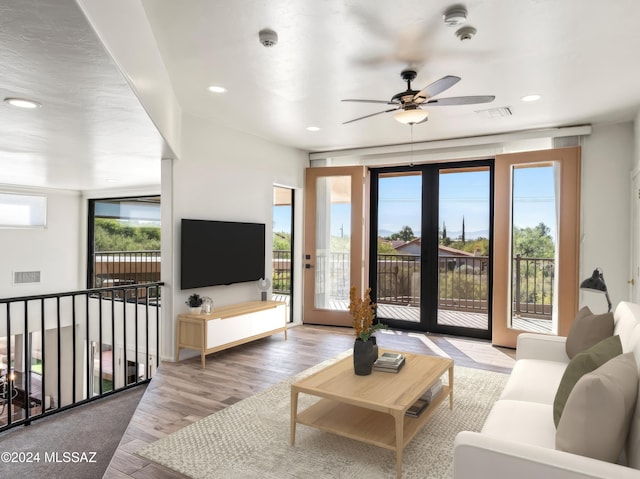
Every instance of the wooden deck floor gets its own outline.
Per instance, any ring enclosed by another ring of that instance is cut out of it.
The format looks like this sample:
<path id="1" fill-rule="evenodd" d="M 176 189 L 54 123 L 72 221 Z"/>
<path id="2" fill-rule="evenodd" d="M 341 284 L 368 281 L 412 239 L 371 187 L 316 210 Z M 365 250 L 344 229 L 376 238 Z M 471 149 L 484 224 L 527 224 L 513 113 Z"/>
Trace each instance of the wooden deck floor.
<path id="1" fill-rule="evenodd" d="M 487 329 L 489 319 L 487 313 L 443 309 L 438 310 L 438 323 L 443 325 L 454 326 L 478 329 Z M 415 306 L 407 306 L 396 304 L 391 304 L 377 303 L 378 317 L 382 318 L 399 320 L 420 323 L 420 308 Z M 551 319 L 540 319 L 520 316 L 512 318 L 512 328 L 522 331 L 552 334 L 553 332 Z M 335 300 L 330 302 L 330 309 L 337 310 L 346 310 L 348 307 L 348 301 L 341 301 Z M 286 302 L 288 304 L 289 296 L 282 294 L 274 294 L 272 299 L 276 301 Z"/>
<path id="2" fill-rule="evenodd" d="M 445 325 L 479 329 L 488 329 L 489 318 L 487 313 L 443 309 L 439 309 L 438 314 L 438 324 Z M 420 308 L 413 306 L 407 306 L 392 304 L 379 304 L 377 305 L 378 317 L 383 318 L 408 321 L 416 323 L 420 321 Z M 551 320 L 521 317 L 512 318 L 512 327 L 519 330 L 532 332 L 547 333 L 552 333 L 552 325 Z M 347 301 L 334 301 L 331 305 L 331 309 L 347 309 L 348 305 Z"/>

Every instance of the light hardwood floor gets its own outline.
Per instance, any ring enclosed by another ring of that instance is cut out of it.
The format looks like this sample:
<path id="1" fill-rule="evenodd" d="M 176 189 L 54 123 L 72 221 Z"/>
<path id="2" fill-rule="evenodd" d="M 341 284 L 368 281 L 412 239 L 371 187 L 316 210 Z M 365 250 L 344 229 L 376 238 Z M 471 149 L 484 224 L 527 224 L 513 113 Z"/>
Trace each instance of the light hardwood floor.
<path id="1" fill-rule="evenodd" d="M 288 341 L 280 334 L 207 356 L 206 369 L 201 369 L 199 356 L 176 363 L 168 362 L 163 363 L 150 383 L 104 476 L 107 479 L 174 479 L 185 477 L 149 462 L 136 455 L 135 451 L 146 445 L 287 378 L 352 347 L 354 338 L 352 329 L 305 325 L 289 328 Z M 381 347 L 422 354 L 433 354 L 451 357 L 458 365 L 509 373 L 514 362 L 514 351 L 491 347 L 488 342 L 468 339 L 397 331 L 381 331 L 376 334 Z"/>

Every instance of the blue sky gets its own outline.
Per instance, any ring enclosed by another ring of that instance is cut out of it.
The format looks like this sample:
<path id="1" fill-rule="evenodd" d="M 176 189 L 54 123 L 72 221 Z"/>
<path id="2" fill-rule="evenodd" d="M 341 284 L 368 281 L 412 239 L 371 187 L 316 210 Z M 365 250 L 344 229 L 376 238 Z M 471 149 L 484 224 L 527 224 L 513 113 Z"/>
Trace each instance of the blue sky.
<path id="1" fill-rule="evenodd" d="M 461 232 L 463 215 L 467 239 L 475 231 L 485 235 L 489 228 L 489 171 L 469 171 L 440 175 L 439 229 L 445 223 L 449 237 Z M 555 236 L 555 200 L 553 174 L 553 167 L 519 168 L 514 171 L 513 187 L 515 193 L 514 200 L 514 224 L 519 227 L 532 227 L 543 221 Z M 416 234 L 420 233 L 421 197 L 421 175 L 381 178 L 379 185 L 379 234 L 384 236 L 399 231 L 406 225 L 410 226 Z M 332 206 L 332 235 L 340 237 L 342 227 L 345 234 L 349 234 L 350 210 L 349 205 L 337 204 Z M 289 206 L 274 207 L 274 232 L 290 232 L 290 220 L 291 210 Z"/>

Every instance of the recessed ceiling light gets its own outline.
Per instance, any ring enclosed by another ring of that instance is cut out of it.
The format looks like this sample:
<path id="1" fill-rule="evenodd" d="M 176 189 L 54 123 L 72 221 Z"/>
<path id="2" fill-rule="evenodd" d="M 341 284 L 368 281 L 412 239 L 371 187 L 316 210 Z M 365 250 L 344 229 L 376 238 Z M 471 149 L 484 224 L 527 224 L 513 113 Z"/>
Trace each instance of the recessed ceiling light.
<path id="1" fill-rule="evenodd" d="M 313 132 L 321 131 L 320 130 L 320 128 L 316 126 L 310 126 L 305 128 L 307 129 L 306 130 Z"/>
<path id="2" fill-rule="evenodd" d="M 541 95 L 537 94 L 532 94 L 528 95 L 521 97 L 521 101 L 526 102 L 532 102 L 537 101 L 541 99 Z"/>
<path id="3" fill-rule="evenodd" d="M 35 109 L 41 107 L 41 104 L 35 101 L 19 98 L 14 98 L 11 97 L 3 99 L 6 103 L 14 107 L 25 109 Z"/>
<path id="4" fill-rule="evenodd" d="M 221 86 L 220 86 L 213 85 L 208 87 L 208 90 L 215 93 L 223 93 L 227 92 L 227 89 Z"/>

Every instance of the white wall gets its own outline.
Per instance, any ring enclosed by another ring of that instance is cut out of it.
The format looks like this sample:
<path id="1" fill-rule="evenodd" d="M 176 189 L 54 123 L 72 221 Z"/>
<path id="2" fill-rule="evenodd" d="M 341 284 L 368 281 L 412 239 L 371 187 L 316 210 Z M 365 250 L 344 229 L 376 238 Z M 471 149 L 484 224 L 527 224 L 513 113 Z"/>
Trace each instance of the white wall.
<path id="1" fill-rule="evenodd" d="M 113 0 L 106 2 L 99 0 L 77 0 L 77 2 L 105 47 L 130 85 L 164 139 L 163 150 L 163 157 L 180 155 L 181 109 L 158 49 L 141 1 Z"/>
<path id="2" fill-rule="evenodd" d="M 3 189 L 3 191 L 43 194 L 47 195 L 47 228 L 21 229 L 0 229 L 0 250 L 2 257 L 0 263 L 0 297 L 4 298 L 75 290 L 83 287 L 85 277 L 80 272 L 80 261 L 81 241 L 87 241 L 81 237 L 81 225 L 84 221 L 81 217 L 81 198 L 79 193 L 53 190 L 37 190 Z M 41 271 L 41 284 L 31 284 L 13 285 L 13 271 Z"/>
<path id="3" fill-rule="evenodd" d="M 171 245 L 167 244 L 168 238 L 163 234 L 163 249 L 170 246 L 174 254 L 173 273 L 171 277 L 162 276 L 165 283 L 165 295 L 171 295 L 173 301 L 172 308 L 163 303 L 164 344 L 163 359 L 173 358 L 176 315 L 187 311 L 184 302 L 189 295 L 195 292 L 211 297 L 215 307 L 260 298 L 260 293 L 255 282 L 180 291 L 179 284 L 180 219 L 185 218 L 215 220 L 259 222 L 266 224 L 266 251 L 272 251 L 273 184 L 301 189 L 303 185 L 305 168 L 308 164 L 307 154 L 302 151 L 269 142 L 263 139 L 186 115 L 182 119 L 182 154 L 180 159 L 172 160 L 170 168 L 163 163 L 163 205 L 168 197 L 172 199 L 171 218 L 162 217 L 163 224 L 169 221 L 173 226 Z M 301 292 L 301 260 L 296 265 L 294 289 Z M 301 302 L 296 300 L 293 320 L 299 322 L 301 317 Z M 302 221 L 296 221 L 296 240 L 302 242 Z M 297 218 L 301 220 L 302 203 L 298 194 L 296 198 Z M 267 258 L 265 264 L 267 277 L 271 272 L 271 261 Z M 165 181 L 170 171 L 171 181 Z"/>
<path id="4" fill-rule="evenodd" d="M 634 164 L 636 169 L 640 169 L 640 110 L 635 118 L 634 125 Z"/>
<path id="5" fill-rule="evenodd" d="M 629 287 L 627 282 L 630 278 L 631 250 L 630 238 L 631 234 L 629 222 L 631 211 L 630 178 L 634 165 L 634 126 L 632 122 L 594 126 L 591 135 L 584 138 L 582 152 L 581 211 L 581 235 L 580 276 L 583 280 L 590 275 L 597 266 L 602 268 L 613 306 L 621 300 L 629 300 Z M 595 312 L 606 312 L 606 301 L 603 295 L 580 291 L 580 306 L 587 305 Z"/>

